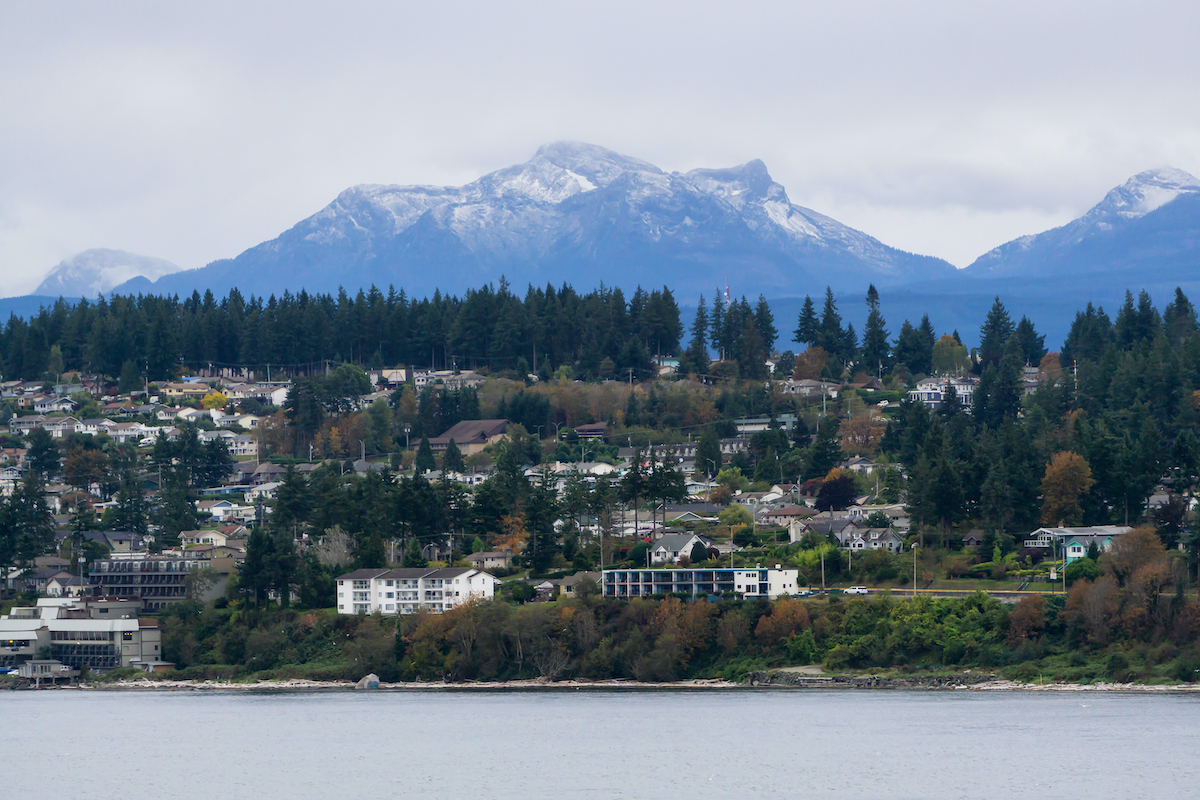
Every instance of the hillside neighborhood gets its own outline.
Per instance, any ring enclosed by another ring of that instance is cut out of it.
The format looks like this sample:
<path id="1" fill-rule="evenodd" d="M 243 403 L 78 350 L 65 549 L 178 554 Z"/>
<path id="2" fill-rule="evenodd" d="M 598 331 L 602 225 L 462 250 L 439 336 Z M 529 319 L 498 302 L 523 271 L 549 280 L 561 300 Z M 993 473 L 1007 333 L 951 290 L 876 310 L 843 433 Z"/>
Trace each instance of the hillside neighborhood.
<path id="1" fill-rule="evenodd" d="M 245 634 L 184 633 L 210 611 L 322 609 L 336 616 L 394 618 L 397 637 L 407 618 L 474 616 L 483 605 L 662 599 L 766 604 L 824 601 L 841 593 L 955 598 L 982 590 L 1010 604 L 1089 592 L 1134 599 L 1171 586 L 1185 592 L 1200 544 L 1190 525 L 1200 448 L 1181 420 L 1193 413 L 1184 393 L 1200 336 L 1190 303 L 1181 295 L 1163 316 L 1132 296 L 1113 326 L 1101 309 L 1081 312 L 1065 349 L 1076 366 L 1067 371 L 1026 319 L 1014 325 L 999 300 L 981 329 L 982 348 L 969 351 L 954 334 L 935 338 L 927 318 L 889 342 L 874 294 L 866 298 L 874 316 L 860 343 L 828 292 L 822 313 L 808 300 L 793 337 L 807 349 L 780 352 L 769 308 L 717 297 L 711 320 L 701 304 L 690 345 L 650 357 L 645 339 L 582 380 L 570 364 L 513 369 L 366 366 L 332 359 L 301 366 L 176 368 L 172 381 L 154 382 L 129 360 L 116 377 L 58 368 L 39 381 L 1 381 L 0 502 L 0 667 L 95 672 L 119 669 L 166 670 L 252 658 L 238 647 L 213 644 Z M 1098 394 L 1104 360 L 1129 352 L 1111 381 L 1154 360 L 1175 359 L 1178 367 L 1133 406 L 1148 413 L 1136 428 L 1120 394 Z M 670 329 L 670 293 L 665 290 L 635 297 L 644 336 Z M 872 377 L 855 364 L 887 359 L 889 370 Z"/>

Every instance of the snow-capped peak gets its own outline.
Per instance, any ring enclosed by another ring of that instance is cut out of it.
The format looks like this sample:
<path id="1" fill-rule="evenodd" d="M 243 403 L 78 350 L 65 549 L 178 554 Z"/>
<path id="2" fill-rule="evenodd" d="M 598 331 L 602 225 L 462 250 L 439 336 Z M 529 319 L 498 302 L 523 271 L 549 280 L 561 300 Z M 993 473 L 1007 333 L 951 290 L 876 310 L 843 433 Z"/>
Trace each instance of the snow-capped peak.
<path id="1" fill-rule="evenodd" d="M 74 297 L 92 297 L 104 293 L 133 278 L 141 276 L 153 281 L 165 275 L 180 271 L 180 267 L 167 261 L 116 250 L 98 248 L 84 251 L 54 267 L 35 291 L 35 295 Z"/>
<path id="2" fill-rule="evenodd" d="M 1200 180 L 1185 171 L 1168 166 L 1150 170 L 1137 174 L 1120 186 L 1110 191 L 1102 201 L 1088 213 L 1089 217 L 1113 215 L 1131 219 L 1141 217 L 1169 203 L 1181 195 L 1200 191 Z"/>

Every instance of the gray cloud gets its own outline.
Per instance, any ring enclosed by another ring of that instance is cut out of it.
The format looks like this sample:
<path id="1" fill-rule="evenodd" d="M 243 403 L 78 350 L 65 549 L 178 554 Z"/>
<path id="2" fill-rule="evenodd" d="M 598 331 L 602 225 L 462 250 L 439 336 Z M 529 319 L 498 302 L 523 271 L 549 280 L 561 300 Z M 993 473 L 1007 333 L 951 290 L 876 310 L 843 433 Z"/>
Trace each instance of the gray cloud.
<path id="1" fill-rule="evenodd" d="M 559 139 L 584 139 L 678 170 L 763 159 L 794 200 L 909 250 L 939 255 L 961 265 L 1006 239 L 1066 222 L 1134 172 L 1167 163 L 1200 173 L 1200 56 L 1190 41 L 1200 10 L 1185 3 L 758 3 L 745 7 L 724 3 L 211 3 L 3 4 L 0 20 L 0 293 L 28 292 L 59 259 L 90 247 L 115 247 L 196 267 L 271 238 L 357 182 L 457 184 L 530 157 L 539 144 Z"/>

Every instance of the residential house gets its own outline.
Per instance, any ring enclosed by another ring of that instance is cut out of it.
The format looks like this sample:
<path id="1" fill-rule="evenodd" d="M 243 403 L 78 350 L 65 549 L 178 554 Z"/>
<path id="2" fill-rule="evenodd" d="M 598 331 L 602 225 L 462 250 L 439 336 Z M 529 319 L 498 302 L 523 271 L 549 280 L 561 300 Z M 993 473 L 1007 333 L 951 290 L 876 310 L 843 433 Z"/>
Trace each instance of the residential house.
<path id="1" fill-rule="evenodd" d="M 218 500 L 202 500 L 197 502 L 196 507 L 198 513 L 211 515 L 213 519 L 219 523 L 232 520 L 244 520 L 254 518 L 256 512 L 254 506 L 236 504 L 228 500 L 220 499 Z"/>
<path id="2" fill-rule="evenodd" d="M 849 539 L 848 548 L 853 551 L 882 549 L 892 553 L 898 553 L 903 551 L 904 541 L 903 536 L 894 529 L 890 528 L 875 528 L 857 531 L 851 535 Z"/>
<path id="3" fill-rule="evenodd" d="M 608 424 L 604 422 L 586 424 L 575 427 L 574 430 L 581 440 L 590 441 L 603 441 L 608 429 Z"/>
<path id="4" fill-rule="evenodd" d="M 117 426 L 117 422 L 104 418 L 91 418 L 80 421 L 78 431 L 84 434 L 94 436 L 108 433 Z"/>
<path id="5" fill-rule="evenodd" d="M 969 410 L 972 404 L 974 393 L 978 386 L 978 379 L 971 377 L 937 376 L 919 380 L 915 389 L 909 391 L 908 398 L 914 402 L 921 402 L 933 411 L 940 408 L 951 388 L 954 389 L 958 402 L 965 408 Z"/>
<path id="6" fill-rule="evenodd" d="M 0 450 L 0 465 L 12 465 L 22 469 L 25 464 L 25 459 L 28 452 L 26 448 L 4 448 Z"/>
<path id="7" fill-rule="evenodd" d="M 43 427 L 48 418 L 43 415 L 28 415 L 24 416 L 16 416 L 9 420 L 10 433 L 21 436 L 28 436 L 33 430 Z"/>
<path id="8" fill-rule="evenodd" d="M 255 503 L 260 499 L 266 501 L 274 498 L 278 489 L 283 483 L 276 481 L 271 481 L 251 487 L 244 495 L 246 503 L 251 504 Z"/>
<path id="9" fill-rule="evenodd" d="M 769 509 L 761 514 L 761 520 L 765 525 L 788 526 L 793 519 L 808 519 L 817 513 L 806 506 L 792 505 Z"/>
<path id="10" fill-rule="evenodd" d="M 236 458 L 252 458 L 257 457 L 259 450 L 258 440 L 255 436 L 248 434 L 242 434 L 236 436 L 227 442 L 228 447 L 230 454 Z"/>
<path id="11" fill-rule="evenodd" d="M 50 434 L 52 438 L 60 439 L 79 431 L 80 421 L 70 416 L 64 416 L 62 417 L 48 417 L 42 427 Z"/>
<path id="12" fill-rule="evenodd" d="M 683 558 L 690 558 L 695 544 L 700 543 L 706 550 L 713 545 L 712 539 L 695 534 L 668 534 L 654 541 L 651 545 L 649 556 L 651 564 L 677 563 Z"/>
<path id="13" fill-rule="evenodd" d="M 249 482 L 255 485 L 261 485 L 270 482 L 275 482 L 282 481 L 287 473 L 287 468 L 278 464 L 268 463 L 262 463 L 255 467 L 250 477 Z"/>
<path id="14" fill-rule="evenodd" d="M 507 550 L 499 551 L 483 551 L 469 555 L 465 558 L 475 569 L 486 571 L 501 569 L 508 569 L 512 563 L 513 554 Z"/>
<path id="15" fill-rule="evenodd" d="M 561 594 L 565 596 L 574 596 L 576 592 L 576 588 L 582 581 L 590 581 L 594 583 L 598 586 L 602 580 L 602 573 L 595 571 L 582 571 L 558 580 Z"/>
<path id="16" fill-rule="evenodd" d="M 35 400 L 33 404 L 34 411 L 39 414 L 48 414 L 58 412 L 74 412 L 79 406 L 67 397 L 48 396 L 47 397 L 40 397 Z"/>
<path id="17" fill-rule="evenodd" d="M 822 397 L 830 399 L 837 399 L 840 388 L 838 384 L 808 379 L 795 380 L 790 379 L 777 385 L 786 394 L 800 394 L 807 398 Z"/>
<path id="18" fill-rule="evenodd" d="M 1130 526 L 1105 525 L 1081 527 L 1045 527 L 1037 529 L 1023 541 L 1023 547 L 1030 548 L 1059 550 L 1065 545 L 1068 562 L 1085 556 L 1091 544 L 1095 542 L 1099 551 L 1104 552 L 1109 548 L 1114 538 L 1132 530 Z"/>
<path id="19" fill-rule="evenodd" d="M 160 386 L 160 393 L 171 400 L 190 399 L 198 400 L 202 398 L 212 390 L 206 383 L 198 382 L 171 382 Z"/>
<path id="20" fill-rule="evenodd" d="M 460 422 L 439 436 L 428 441 L 434 453 L 444 452 L 452 438 L 463 455 L 469 455 L 481 452 L 487 445 L 497 443 L 506 435 L 509 424 L 507 419 L 493 419 L 489 420 L 472 420 Z"/>

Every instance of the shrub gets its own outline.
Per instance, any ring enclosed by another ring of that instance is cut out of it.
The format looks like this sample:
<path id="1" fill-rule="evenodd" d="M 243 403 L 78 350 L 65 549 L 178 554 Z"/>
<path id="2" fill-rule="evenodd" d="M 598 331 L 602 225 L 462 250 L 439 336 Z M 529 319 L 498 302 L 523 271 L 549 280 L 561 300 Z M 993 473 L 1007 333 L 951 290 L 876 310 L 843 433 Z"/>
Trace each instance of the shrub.
<path id="1" fill-rule="evenodd" d="M 1122 652 L 1117 651 L 1111 654 L 1107 660 L 1105 670 L 1107 675 L 1111 676 L 1128 670 L 1130 666 L 1129 658 Z"/>
<path id="2" fill-rule="evenodd" d="M 1021 682 L 1031 682 L 1040 677 L 1040 670 L 1035 662 L 1027 661 L 1007 668 L 1003 672 L 1005 677 L 1011 680 Z"/>

